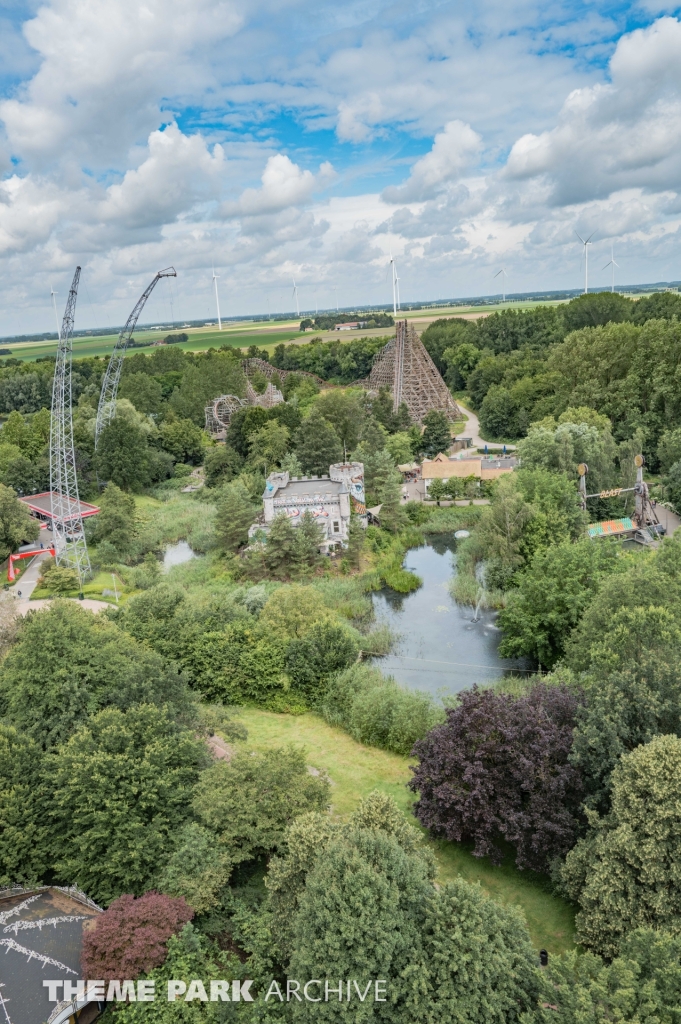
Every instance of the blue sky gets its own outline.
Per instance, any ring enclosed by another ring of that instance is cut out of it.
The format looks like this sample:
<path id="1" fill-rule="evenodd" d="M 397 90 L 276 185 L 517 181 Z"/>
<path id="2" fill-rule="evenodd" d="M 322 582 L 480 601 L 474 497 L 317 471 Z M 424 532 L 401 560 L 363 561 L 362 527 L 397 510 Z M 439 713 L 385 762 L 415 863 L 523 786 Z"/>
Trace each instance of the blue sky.
<path id="1" fill-rule="evenodd" d="M 590 260 L 592 285 L 609 283 L 604 266 L 614 250 L 621 283 L 681 278 L 681 28 L 677 8 L 660 5 L 483 0 L 475 5 L 437 0 L 414 2 L 302 0 L 54 0 L 0 5 L 0 334 L 51 329 L 50 286 L 64 296 L 74 265 L 81 262 L 88 298 L 79 309 L 80 327 L 120 323 L 155 270 L 172 263 L 178 269 L 172 307 L 180 319 L 212 315 L 211 266 L 220 274 L 221 304 L 227 314 L 292 310 L 292 278 L 296 278 L 302 307 L 345 305 L 390 301 L 388 260 L 395 255 L 405 301 L 496 292 L 495 273 L 506 267 L 509 291 L 578 287 L 584 274 L 576 231 L 595 234 Z"/>

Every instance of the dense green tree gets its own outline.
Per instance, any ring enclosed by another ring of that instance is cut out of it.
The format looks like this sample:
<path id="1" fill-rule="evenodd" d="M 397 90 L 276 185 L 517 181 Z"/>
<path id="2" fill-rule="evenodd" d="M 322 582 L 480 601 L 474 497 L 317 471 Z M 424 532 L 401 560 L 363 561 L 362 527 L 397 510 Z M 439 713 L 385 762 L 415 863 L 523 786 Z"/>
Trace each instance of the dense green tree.
<path id="1" fill-rule="evenodd" d="M 677 511 L 681 510 L 681 459 L 672 465 L 664 479 L 666 493 L 673 506 Z"/>
<path id="2" fill-rule="evenodd" d="M 128 399 L 139 412 L 146 414 L 158 414 L 161 408 L 163 397 L 163 393 L 161 385 L 154 377 L 147 373 L 138 372 L 123 375 L 120 385 L 119 393 L 120 397 Z"/>
<path id="3" fill-rule="evenodd" d="M 679 935 L 681 918 L 681 858 L 679 840 L 681 833 L 681 739 L 675 736 L 656 736 L 651 741 L 622 756 L 612 775 L 612 806 L 608 815 L 600 819 L 594 811 L 589 816 L 591 830 L 568 855 L 562 872 L 563 882 L 569 894 L 581 907 L 576 919 L 578 940 L 587 948 L 606 957 L 617 956 L 624 937 L 639 926 L 663 929 Z"/>
<path id="4" fill-rule="evenodd" d="M 515 404 L 509 390 L 502 385 L 492 385 L 487 392 L 480 407 L 480 429 L 489 440 L 502 440 L 515 436 L 518 430 Z"/>
<path id="5" fill-rule="evenodd" d="M 256 511 L 248 491 L 240 481 L 234 481 L 224 486 L 218 496 L 216 503 L 216 513 L 215 532 L 219 542 L 223 548 L 229 551 L 235 551 L 247 542 L 249 528 L 255 520 Z"/>
<path id="6" fill-rule="evenodd" d="M 444 357 L 445 351 L 453 349 L 477 336 L 476 325 L 472 322 L 462 318 L 452 317 L 435 320 L 424 332 L 422 336 L 423 343 L 441 374 L 445 375 L 447 371 L 447 363 Z"/>
<path id="7" fill-rule="evenodd" d="M 247 459 L 250 448 L 249 437 L 270 421 L 270 411 L 258 406 L 239 408 L 230 418 L 226 439 L 226 444 L 235 450 L 241 458 Z"/>
<path id="8" fill-rule="evenodd" d="M 315 401 L 315 408 L 333 427 L 341 442 L 348 451 L 355 447 L 359 440 L 366 412 L 363 396 L 353 391 L 344 391 L 338 389 L 326 391 Z"/>
<path id="9" fill-rule="evenodd" d="M 430 410 L 423 419 L 424 430 L 422 436 L 421 449 L 426 457 L 431 458 L 441 452 L 448 453 L 451 446 L 451 434 L 449 422 L 446 415 L 438 410 Z"/>
<path id="10" fill-rule="evenodd" d="M 423 1022 L 453 1020 L 465 1024 L 493 1021 L 506 1023 L 526 1021 L 525 1014 L 535 1006 L 538 992 L 538 976 L 536 958 L 523 916 L 515 907 L 502 905 L 478 887 L 458 878 L 432 894 L 427 902 L 422 934 L 422 962 L 408 970 L 407 977 L 412 979 L 411 1010 L 403 1019 Z M 422 986 L 427 989 L 424 995 L 419 990 Z"/>
<path id="11" fill-rule="evenodd" d="M 221 394 L 231 394 L 240 397 L 245 394 L 246 380 L 236 354 L 228 350 L 219 354 L 207 353 L 199 357 L 185 369 L 180 385 L 173 392 L 169 400 L 169 406 L 179 418 L 192 420 L 197 426 L 202 427 L 205 421 L 205 406 Z"/>
<path id="12" fill-rule="evenodd" d="M 156 999 L 152 1002 L 129 1002 L 116 1004 L 115 1016 L 118 1024 L 212 1024 L 223 1024 L 231 1003 L 210 1000 L 210 984 L 205 981 L 205 990 L 208 1001 L 204 1002 L 200 993 L 189 1002 L 185 1002 L 184 995 L 178 995 L 177 1000 L 167 1001 L 166 994 L 169 981 L 183 981 L 188 995 L 193 983 L 195 987 L 201 979 L 227 979 L 243 977 L 243 969 L 234 954 L 223 952 L 189 922 L 177 936 L 173 935 L 168 941 L 168 954 L 163 964 L 149 971 L 146 977 L 155 982 Z"/>
<path id="13" fill-rule="evenodd" d="M 0 714 L 46 749 L 62 743 L 93 714 L 110 705 L 123 709 L 140 702 L 173 703 L 177 712 L 188 713 L 191 706 L 186 689 L 175 668 L 164 665 L 159 655 L 143 646 L 109 622 L 68 602 L 57 602 L 50 609 L 28 619 L 23 626 L 17 641 L 0 667 Z"/>
<path id="14" fill-rule="evenodd" d="M 574 736 L 572 759 L 584 776 L 587 789 L 587 804 L 602 813 L 609 809 L 612 773 L 622 755 L 649 741 L 657 734 L 681 735 L 681 670 L 678 665 L 678 654 L 681 647 L 681 632 L 666 608 L 642 606 L 633 609 L 623 608 L 615 614 L 603 639 L 593 651 L 594 662 L 588 674 L 581 677 L 588 693 L 588 703 L 579 716 Z"/>
<path id="15" fill-rule="evenodd" d="M 266 602 L 260 614 L 260 623 L 265 629 L 287 637 L 301 637 L 313 623 L 328 615 L 328 611 L 320 601 L 318 592 L 312 587 L 295 584 L 276 589 Z"/>
<path id="16" fill-rule="evenodd" d="M 128 552 L 137 533 L 136 507 L 134 498 L 111 482 L 106 486 L 99 500 L 100 511 L 89 528 L 93 540 L 98 544 L 106 541 L 112 545 L 118 555 L 122 555 Z"/>
<path id="17" fill-rule="evenodd" d="M 325 530 L 317 521 L 309 510 L 305 510 L 297 528 L 298 555 L 301 567 L 311 569 L 319 563 L 320 559 L 319 548 L 325 538 Z"/>
<path id="18" fill-rule="evenodd" d="M 40 530 L 38 522 L 32 518 L 26 505 L 18 500 L 15 492 L 4 484 L 0 484 L 0 558 L 5 559 L 22 544 L 37 540 Z"/>
<path id="19" fill-rule="evenodd" d="M 193 791 L 202 769 L 206 768 L 210 759 L 205 743 L 177 725 L 168 709 L 142 703 L 124 711 L 110 707 L 89 718 L 60 749 L 47 757 L 46 771 L 53 787 L 51 820 L 56 870 L 99 901 L 106 902 L 123 893 L 141 894 L 153 886 L 160 869 L 169 858 L 177 829 L 189 818 Z"/>
<path id="20" fill-rule="evenodd" d="M 103 480 L 111 481 L 124 490 L 140 490 L 150 481 L 148 436 L 140 426 L 124 417 L 118 415 L 101 431 L 96 457 L 98 473 Z"/>
<path id="21" fill-rule="evenodd" d="M 207 912 L 217 904 L 221 892 L 227 885 L 232 867 L 229 857 L 216 846 L 214 833 L 192 821 L 178 833 L 175 848 L 163 871 L 159 884 L 160 891 L 176 897 L 183 897 L 198 914 Z"/>
<path id="22" fill-rule="evenodd" d="M 385 440 L 385 448 L 390 454 L 395 464 L 399 465 L 411 463 L 414 459 L 414 454 L 412 437 L 407 431 L 394 433 Z"/>
<path id="23" fill-rule="evenodd" d="M 676 1024 L 681 986 L 681 942 L 678 937 L 653 929 L 639 928 L 623 939 L 619 956 L 609 963 L 589 952 L 570 951 L 559 957 L 551 957 L 547 969 L 540 971 L 540 1000 L 524 1020 L 529 1024 L 598 1024 L 615 1021 L 625 1024 L 639 1024 L 643 1021 Z"/>
<path id="24" fill-rule="evenodd" d="M 472 344 L 465 342 L 446 349 L 442 357 L 442 361 L 447 368 L 445 378 L 449 386 L 455 390 L 459 390 L 466 387 L 468 379 L 481 357 L 480 349 Z"/>
<path id="25" fill-rule="evenodd" d="M 207 450 L 204 462 L 206 485 L 212 488 L 231 481 L 238 473 L 242 464 L 242 460 L 236 451 L 227 444 L 221 444 Z"/>
<path id="26" fill-rule="evenodd" d="M 611 433 L 609 421 L 592 410 L 584 409 L 566 410 L 561 417 L 558 424 L 551 420 L 531 427 L 526 437 L 519 443 L 517 452 L 524 468 L 541 468 L 565 472 L 573 479 L 577 479 L 577 468 L 580 463 L 586 463 L 589 468 L 588 483 L 590 491 L 597 491 L 616 486 L 616 446 Z"/>
<path id="27" fill-rule="evenodd" d="M 663 433 L 658 444 L 657 453 L 661 471 L 664 473 L 668 473 L 673 465 L 681 460 L 681 428 L 677 428 L 673 430 L 668 430 Z"/>
<path id="28" fill-rule="evenodd" d="M 254 463 L 262 464 L 266 475 L 276 466 L 279 465 L 288 451 L 290 434 L 289 430 L 286 426 L 279 423 L 274 420 L 270 420 L 249 436 L 249 457 Z"/>
<path id="29" fill-rule="evenodd" d="M 315 407 L 302 423 L 295 436 L 294 440 L 296 452 L 305 474 L 320 475 L 328 474 L 330 465 L 340 462 L 343 457 L 343 448 L 339 436 L 331 425 Z"/>
<path id="30" fill-rule="evenodd" d="M 15 728 L 0 724 L 0 885 L 7 887 L 20 882 L 26 886 L 41 881 L 49 864 L 46 852 L 48 829 L 45 819 L 46 794 L 42 782 L 42 751 L 39 745 Z"/>
<path id="31" fill-rule="evenodd" d="M 566 662 L 577 672 L 589 670 L 596 659 L 603 667 L 623 668 L 627 657 L 638 657 L 645 648 L 645 639 L 637 633 L 632 636 L 628 651 L 620 646 L 626 639 L 626 630 L 611 627 L 615 616 L 624 611 L 651 607 L 664 608 L 672 624 L 681 622 L 681 544 L 673 539 L 665 539 L 658 550 L 643 559 L 625 557 L 617 561 L 622 575 L 603 578 L 597 593 L 583 617 L 568 648 Z M 651 631 L 651 645 L 655 646 L 658 638 Z"/>
<path id="32" fill-rule="evenodd" d="M 552 667 L 564 653 L 567 642 L 606 575 L 618 571 L 620 559 L 618 550 L 610 544 L 584 539 L 537 550 L 527 568 L 516 577 L 515 588 L 509 591 L 506 606 L 500 613 L 499 622 L 503 634 L 500 652 L 504 657 L 528 657 L 545 667 Z"/>
<path id="33" fill-rule="evenodd" d="M 328 678 L 333 673 L 345 668 L 356 660 L 359 648 L 358 637 L 348 627 L 328 620 L 317 621 L 299 638 L 292 641 L 289 645 L 287 654 L 286 667 L 296 689 L 304 694 L 311 703 L 316 703 L 323 695 Z"/>
<path id="34" fill-rule="evenodd" d="M 199 464 L 203 458 L 205 434 L 191 419 L 179 419 L 165 421 L 160 427 L 160 438 L 163 449 L 171 455 L 176 462 L 195 464 Z"/>
<path id="35" fill-rule="evenodd" d="M 34 462 L 22 454 L 10 462 L 2 475 L 3 483 L 20 494 L 27 495 L 39 493 L 49 489 L 49 464 L 46 458 L 40 459 Z"/>
<path id="36" fill-rule="evenodd" d="M 632 323 L 641 324 L 652 319 L 661 319 L 670 320 L 674 317 L 681 319 L 681 294 L 668 292 L 657 292 L 638 300 L 634 303 L 631 315 Z"/>
<path id="37" fill-rule="evenodd" d="M 630 320 L 635 306 L 632 300 L 618 293 L 606 292 L 595 292 L 580 296 L 572 300 L 563 307 L 562 312 L 565 328 L 568 332 L 588 327 L 593 327 L 610 323 L 619 323 Z"/>
<path id="38" fill-rule="evenodd" d="M 15 410 L 10 413 L 2 429 L 2 439 L 3 443 L 14 444 L 23 452 L 29 444 L 31 431 L 29 427 L 21 413 Z"/>
<path id="39" fill-rule="evenodd" d="M 22 458 L 22 450 L 15 444 L 6 442 L 0 444 L 0 478 L 4 478 L 6 472 L 10 464 L 18 459 Z"/>
<path id="40" fill-rule="evenodd" d="M 54 564 L 45 570 L 42 576 L 43 585 L 51 594 L 60 595 L 64 595 L 79 590 L 79 577 L 76 569 L 65 565 L 61 566 Z"/>
<path id="41" fill-rule="evenodd" d="M 283 843 L 285 830 L 297 816 L 306 812 L 326 810 L 330 793 L 329 781 L 322 774 L 311 775 L 308 770 L 304 752 L 292 747 L 259 752 L 247 751 L 236 754 L 229 763 L 220 760 L 202 774 L 196 789 L 193 805 L 195 814 L 202 824 L 217 834 L 218 849 L 235 865 L 279 850 Z"/>
<path id="42" fill-rule="evenodd" d="M 411 424 L 411 418 L 406 403 L 402 402 L 395 413 L 393 397 L 388 387 L 381 387 L 377 395 L 370 400 L 371 415 L 378 422 L 391 434 L 406 431 Z"/>
<path id="43" fill-rule="evenodd" d="M 270 525 L 263 555 L 263 561 L 268 572 L 274 579 L 284 579 L 297 573 L 300 565 L 300 550 L 297 535 L 297 530 L 284 512 L 276 515 Z"/>
<path id="44" fill-rule="evenodd" d="M 424 905 L 432 892 L 429 861 L 418 855 L 405 852 L 395 838 L 377 831 L 362 829 L 349 829 L 330 840 L 307 875 L 305 889 L 300 898 L 294 925 L 294 950 L 287 973 L 304 983 L 315 978 L 354 979 L 361 992 L 376 979 L 386 980 L 387 1001 L 362 1004 L 355 1000 L 353 1017 L 358 1020 L 413 1021 L 418 997 L 409 998 L 411 987 L 406 977 L 412 966 L 422 960 Z M 335 999 L 317 1004 L 315 1017 L 320 1020 L 348 1019 L 348 1005 Z M 301 1004 L 301 1009 L 293 1008 L 293 1020 L 304 1017 L 306 1008 Z"/>

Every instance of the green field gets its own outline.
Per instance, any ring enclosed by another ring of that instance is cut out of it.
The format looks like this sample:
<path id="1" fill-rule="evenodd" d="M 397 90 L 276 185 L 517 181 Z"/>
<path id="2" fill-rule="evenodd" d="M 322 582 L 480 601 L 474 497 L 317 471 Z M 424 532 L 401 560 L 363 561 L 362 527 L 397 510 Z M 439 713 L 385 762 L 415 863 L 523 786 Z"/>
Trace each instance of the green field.
<path id="1" fill-rule="evenodd" d="M 178 346 L 184 350 L 197 352 L 224 345 L 243 348 L 253 345 L 270 350 L 279 344 L 294 341 L 309 341 L 312 336 L 321 336 L 325 341 L 335 337 L 346 341 L 365 332 L 344 332 L 340 334 L 334 331 L 300 334 L 298 319 L 263 322 L 242 321 L 223 326 L 222 330 L 212 327 L 184 329 L 190 340 Z M 465 316 L 476 317 L 508 308 L 519 310 L 542 304 L 556 305 L 556 302 L 546 303 L 528 302 L 524 303 L 492 303 L 486 306 L 458 306 L 400 312 L 399 316 L 412 321 L 418 330 L 422 331 L 434 320 L 444 316 Z M 74 357 L 97 356 L 109 356 L 118 335 L 112 334 L 95 337 L 78 337 L 73 340 Z M 13 358 L 28 361 L 56 354 L 57 339 L 48 341 L 8 343 Z M 157 341 L 171 331 L 137 331 L 134 336 L 137 342 Z M 391 328 L 377 328 L 370 332 L 372 336 L 385 336 L 387 340 L 395 331 Z M 150 354 L 152 348 L 132 349 Z M 171 330 L 177 334 L 184 330 L 180 325 Z"/>
<path id="2" fill-rule="evenodd" d="M 313 714 L 297 716 L 283 715 L 252 709 L 241 709 L 236 716 L 248 728 L 248 747 L 263 749 L 294 743 L 304 745 L 310 765 L 326 770 L 331 780 L 332 812 L 342 817 L 349 815 L 363 798 L 375 788 L 391 795 L 409 817 L 414 796 L 405 786 L 409 778 L 409 759 L 357 743 L 345 732 L 330 726 Z M 574 946 L 574 911 L 569 903 L 551 894 L 545 881 L 527 872 L 520 872 L 509 859 L 497 868 L 487 860 L 473 857 L 462 845 L 441 841 L 431 843 L 437 860 L 440 880 L 445 881 L 460 876 L 471 882 L 479 882 L 484 890 L 501 902 L 518 905 L 524 913 L 534 945 L 556 954 Z"/>

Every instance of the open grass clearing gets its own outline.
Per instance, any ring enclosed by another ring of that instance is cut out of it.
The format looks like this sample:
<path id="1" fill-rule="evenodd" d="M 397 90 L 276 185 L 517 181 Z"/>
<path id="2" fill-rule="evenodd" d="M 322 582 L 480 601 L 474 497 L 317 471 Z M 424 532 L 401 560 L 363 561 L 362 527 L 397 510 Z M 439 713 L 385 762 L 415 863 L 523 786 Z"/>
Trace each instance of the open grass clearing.
<path id="1" fill-rule="evenodd" d="M 238 717 L 248 730 L 247 746 L 262 750 L 292 743 L 304 746 L 311 765 L 327 772 L 332 782 L 332 811 L 341 817 L 347 817 L 367 794 L 375 789 L 389 793 L 412 822 L 411 807 L 414 796 L 407 788 L 409 759 L 359 744 L 343 731 L 332 727 L 312 713 L 299 716 L 282 715 L 253 709 L 239 709 Z M 556 954 L 574 946 L 574 911 L 571 905 L 551 893 L 545 880 L 526 872 L 520 872 L 508 857 L 498 868 L 486 860 L 473 857 L 461 844 L 437 841 L 431 843 L 438 863 L 440 881 L 447 881 L 459 875 L 472 883 L 479 882 L 484 890 L 501 902 L 518 905 L 524 913 L 534 945 Z"/>

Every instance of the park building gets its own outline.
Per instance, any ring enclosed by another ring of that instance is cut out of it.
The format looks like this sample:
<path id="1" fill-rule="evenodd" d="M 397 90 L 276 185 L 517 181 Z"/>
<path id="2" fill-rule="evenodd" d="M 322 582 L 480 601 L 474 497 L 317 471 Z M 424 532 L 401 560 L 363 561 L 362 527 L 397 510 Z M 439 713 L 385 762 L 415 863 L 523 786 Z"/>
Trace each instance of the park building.
<path id="1" fill-rule="evenodd" d="M 291 477 L 288 471 L 274 472 L 268 476 L 263 497 L 263 513 L 260 521 L 251 527 L 248 537 L 255 538 L 261 533 L 265 533 L 276 516 L 285 514 L 294 527 L 299 525 L 305 512 L 309 511 L 323 530 L 323 539 L 319 550 L 326 555 L 337 549 L 347 546 L 351 514 L 357 514 L 362 525 L 366 525 L 367 515 L 364 488 L 364 465 L 358 461 L 330 465 L 328 476 Z"/>
<path id="2" fill-rule="evenodd" d="M 478 454 L 470 454 L 463 451 L 454 455 L 440 453 L 431 460 L 424 459 L 421 468 L 421 476 L 426 494 L 433 480 L 440 480 L 445 483 L 452 478 L 464 478 L 475 477 L 481 481 L 494 480 L 513 471 L 519 462 L 515 456 L 501 456 Z"/>

